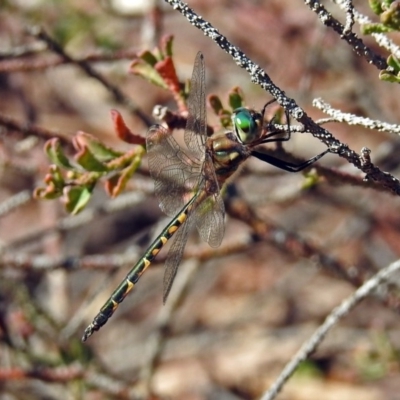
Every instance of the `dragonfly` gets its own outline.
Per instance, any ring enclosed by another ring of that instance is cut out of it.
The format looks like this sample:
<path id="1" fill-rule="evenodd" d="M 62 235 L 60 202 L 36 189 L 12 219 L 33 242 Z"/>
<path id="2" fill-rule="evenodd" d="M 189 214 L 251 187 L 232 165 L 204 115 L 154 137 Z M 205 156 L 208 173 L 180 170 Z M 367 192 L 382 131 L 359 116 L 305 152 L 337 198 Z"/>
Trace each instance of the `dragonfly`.
<path id="1" fill-rule="evenodd" d="M 154 181 L 156 197 L 159 201 L 161 210 L 172 219 L 150 246 L 140 260 L 136 263 L 97 314 L 84 332 L 82 340 L 85 341 L 105 324 L 114 313 L 119 305 L 133 288 L 167 242 L 174 236 L 174 239 L 166 258 L 163 286 L 163 302 L 165 303 L 169 294 L 180 263 L 191 227 L 196 226 L 201 238 L 212 247 L 218 247 L 221 243 L 225 231 L 224 219 L 225 211 L 221 191 L 223 186 L 245 160 L 252 156 L 286 171 L 298 172 L 312 164 L 330 151 L 329 149 L 300 164 L 294 164 L 255 150 L 257 146 L 270 142 L 286 141 L 290 139 L 290 126 L 284 137 L 277 137 L 280 132 L 265 128 L 264 117 L 266 107 L 272 102 L 268 102 L 260 112 L 244 107 L 237 108 L 232 114 L 232 130 L 207 136 L 206 100 L 205 95 L 205 66 L 203 53 L 199 52 L 195 59 L 189 95 L 187 100 L 188 114 L 184 135 L 185 146 L 181 148 L 169 130 L 160 125 L 151 126 L 147 135 L 146 142 L 150 175 Z"/>

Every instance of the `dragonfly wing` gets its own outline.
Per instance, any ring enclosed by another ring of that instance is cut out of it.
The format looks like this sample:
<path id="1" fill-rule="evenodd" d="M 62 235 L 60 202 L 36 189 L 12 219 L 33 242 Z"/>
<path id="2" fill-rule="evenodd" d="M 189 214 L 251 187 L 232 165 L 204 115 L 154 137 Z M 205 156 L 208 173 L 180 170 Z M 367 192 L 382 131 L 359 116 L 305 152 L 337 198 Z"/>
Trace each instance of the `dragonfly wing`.
<path id="1" fill-rule="evenodd" d="M 221 244 L 224 234 L 225 229 L 224 220 L 225 210 L 223 200 L 220 194 L 220 190 L 213 163 L 210 155 L 206 152 L 203 168 L 203 173 L 205 177 L 202 186 L 207 195 L 204 200 L 200 203 L 194 211 L 197 228 L 202 239 L 208 243 L 212 247 L 217 247 Z"/>
<path id="2" fill-rule="evenodd" d="M 218 194 L 213 194 L 200 203 L 194 212 L 197 228 L 202 240 L 206 241 L 211 247 L 217 247 L 221 244 L 225 230 L 224 218 L 225 212 L 224 203 L 222 197 Z"/>
<path id="3" fill-rule="evenodd" d="M 170 249 L 167 256 L 165 263 L 165 269 L 163 285 L 163 302 L 165 303 L 168 297 L 180 263 L 188 237 L 189 232 L 194 221 L 193 214 L 189 214 L 187 221 L 181 226 L 176 234 Z"/>
<path id="4" fill-rule="evenodd" d="M 169 131 L 160 125 L 154 125 L 149 130 L 147 136 L 146 143 L 150 173 L 154 181 L 156 195 L 160 203 L 160 208 L 169 216 L 175 216 L 178 211 L 182 208 L 193 195 L 194 188 L 198 183 L 201 172 L 201 164 L 190 159 L 182 150 Z"/>
<path id="5" fill-rule="evenodd" d="M 204 149 L 207 136 L 206 135 L 206 129 L 207 125 L 206 112 L 205 87 L 205 72 L 204 57 L 202 53 L 198 51 L 194 64 L 191 80 L 190 93 L 187 101 L 188 111 L 188 117 L 184 136 L 186 145 L 193 155 L 199 161 L 203 160 L 204 156 Z"/>

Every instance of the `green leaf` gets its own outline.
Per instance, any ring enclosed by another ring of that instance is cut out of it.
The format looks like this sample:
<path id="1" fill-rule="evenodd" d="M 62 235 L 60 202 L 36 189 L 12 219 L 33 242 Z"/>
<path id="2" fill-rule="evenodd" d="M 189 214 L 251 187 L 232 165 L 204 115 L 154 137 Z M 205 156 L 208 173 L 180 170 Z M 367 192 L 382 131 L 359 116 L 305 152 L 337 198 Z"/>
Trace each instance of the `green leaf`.
<path id="1" fill-rule="evenodd" d="M 35 189 L 33 194 L 34 198 L 38 199 L 42 199 L 51 200 L 61 197 L 61 193 L 56 190 L 55 190 L 54 186 L 50 185 L 45 188 L 37 188 Z"/>
<path id="2" fill-rule="evenodd" d="M 168 57 L 172 57 L 173 53 L 173 51 L 172 50 L 174 37 L 171 35 L 170 35 L 166 37 L 162 44 L 163 49 L 162 50 L 164 54 Z"/>
<path id="3" fill-rule="evenodd" d="M 387 60 L 388 65 L 393 68 L 398 74 L 400 71 L 400 60 L 393 55 L 390 55 Z"/>
<path id="4" fill-rule="evenodd" d="M 87 147 L 83 147 L 75 157 L 78 164 L 82 166 L 86 171 L 97 172 L 107 172 L 108 170 L 107 166 L 97 159 L 91 152 Z"/>
<path id="5" fill-rule="evenodd" d="M 56 188 L 60 190 L 65 186 L 65 181 L 60 169 L 57 165 L 51 165 L 49 168 L 49 174 L 48 176 L 55 187 Z"/>
<path id="6" fill-rule="evenodd" d="M 224 128 L 228 128 L 231 127 L 232 123 L 231 118 L 232 114 L 226 110 L 222 110 L 219 115 L 219 117 L 221 124 Z"/>
<path id="7" fill-rule="evenodd" d="M 145 62 L 145 63 L 151 65 L 149 66 L 154 66 L 159 60 L 149 51 L 143 51 L 139 56 L 139 58 Z"/>
<path id="8" fill-rule="evenodd" d="M 142 63 L 132 63 L 130 68 L 130 72 L 136 75 L 138 75 L 149 81 L 150 83 L 160 87 L 164 89 L 168 89 L 168 87 L 161 76 L 160 75 L 151 65 Z"/>
<path id="9" fill-rule="evenodd" d="M 90 199 L 91 195 L 91 191 L 88 187 L 84 186 L 76 186 L 72 187 L 65 187 L 63 194 L 63 200 L 66 210 L 71 214 L 76 214 L 80 212 L 86 206 Z"/>
<path id="10" fill-rule="evenodd" d="M 304 190 L 308 190 L 312 188 L 317 185 L 320 179 L 319 175 L 318 174 L 315 170 L 312 169 L 311 171 L 304 173 L 304 176 L 305 178 L 302 184 L 302 189 Z"/>
<path id="11" fill-rule="evenodd" d="M 240 88 L 236 87 L 229 93 L 229 99 L 228 101 L 230 106 L 232 110 L 235 110 L 243 106 L 243 93 Z"/>
<path id="12" fill-rule="evenodd" d="M 73 169 L 73 167 L 70 163 L 68 159 L 65 155 L 62 148 L 60 140 L 56 138 L 54 138 L 47 141 L 44 146 L 44 149 L 47 155 L 52 162 L 53 163 L 62 168 L 71 169 Z"/>
<path id="13" fill-rule="evenodd" d="M 387 72 L 388 71 L 381 71 L 379 74 L 379 79 L 383 80 L 384 81 L 395 83 L 400 83 L 400 76 L 397 76 Z"/>
<path id="14" fill-rule="evenodd" d="M 361 32 L 366 35 L 368 34 L 377 33 L 388 33 L 393 31 L 394 30 L 390 27 L 380 23 L 372 23 L 368 24 L 363 24 L 361 27 Z"/>
<path id="15" fill-rule="evenodd" d="M 103 162 L 107 162 L 121 156 L 123 153 L 117 151 L 107 146 L 94 136 L 83 131 L 79 131 L 73 139 L 74 146 L 80 150 L 87 148 L 98 161 Z"/>
<path id="16" fill-rule="evenodd" d="M 380 15 L 383 11 L 382 7 L 381 2 L 380 0 L 369 0 L 369 3 L 370 7 L 372 10 L 376 15 Z"/>
<path id="17" fill-rule="evenodd" d="M 141 164 L 141 160 L 142 158 L 140 154 L 134 158 L 131 164 L 126 167 L 122 171 L 108 179 L 105 184 L 105 188 L 107 192 L 111 197 L 115 197 L 119 195 L 125 188 L 128 181 Z"/>

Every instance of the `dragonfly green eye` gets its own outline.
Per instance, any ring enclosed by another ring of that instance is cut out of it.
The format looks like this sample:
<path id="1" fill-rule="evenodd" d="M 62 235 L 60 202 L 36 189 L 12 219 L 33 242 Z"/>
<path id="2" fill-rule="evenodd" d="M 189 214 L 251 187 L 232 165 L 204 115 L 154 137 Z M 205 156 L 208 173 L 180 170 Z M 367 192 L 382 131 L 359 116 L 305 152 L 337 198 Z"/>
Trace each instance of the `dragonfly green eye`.
<path id="1" fill-rule="evenodd" d="M 238 108 L 233 112 L 232 117 L 232 123 L 236 134 L 238 138 L 241 142 L 245 144 L 250 143 L 256 139 L 259 133 L 260 122 L 258 117 L 245 108 Z"/>

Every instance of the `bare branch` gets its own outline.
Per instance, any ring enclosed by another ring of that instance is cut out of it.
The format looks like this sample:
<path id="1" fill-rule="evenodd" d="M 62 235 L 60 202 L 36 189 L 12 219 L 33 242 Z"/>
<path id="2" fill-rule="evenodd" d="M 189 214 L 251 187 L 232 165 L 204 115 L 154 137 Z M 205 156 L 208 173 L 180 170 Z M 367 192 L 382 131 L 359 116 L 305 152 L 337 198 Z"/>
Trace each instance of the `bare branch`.
<path id="1" fill-rule="evenodd" d="M 313 100 L 313 105 L 324 112 L 332 117 L 329 121 L 323 121 L 326 122 L 345 122 L 349 125 L 355 125 L 362 126 L 369 129 L 384 132 L 394 133 L 398 135 L 400 134 L 400 125 L 396 124 L 391 124 L 381 121 L 359 116 L 352 114 L 343 112 L 337 109 L 332 108 L 330 104 L 320 98 L 318 98 Z"/>
<path id="2" fill-rule="evenodd" d="M 38 27 L 34 27 L 27 30 L 32 35 L 43 41 L 47 44 L 48 48 L 60 56 L 65 60 L 78 66 L 89 76 L 97 80 L 110 92 L 117 103 L 122 104 L 128 108 L 130 112 L 140 118 L 147 127 L 151 126 L 152 122 L 132 101 L 129 97 L 124 94 L 118 87 L 112 84 L 104 77 L 94 69 L 90 64 L 85 61 L 75 59 L 65 52 L 65 50 L 52 38 L 42 29 Z"/>
<path id="3" fill-rule="evenodd" d="M 270 400 L 274 399 L 287 381 L 293 374 L 300 364 L 304 361 L 316 350 L 318 346 L 326 336 L 330 330 L 337 324 L 339 320 L 348 315 L 350 311 L 354 309 L 356 305 L 372 293 L 394 273 L 400 269 L 400 261 L 396 261 L 383 269 L 367 281 L 348 298 L 330 313 L 323 324 L 319 327 L 311 337 L 299 350 L 292 359 L 285 367 L 278 378 L 267 392 L 262 396 L 261 400 Z"/>

